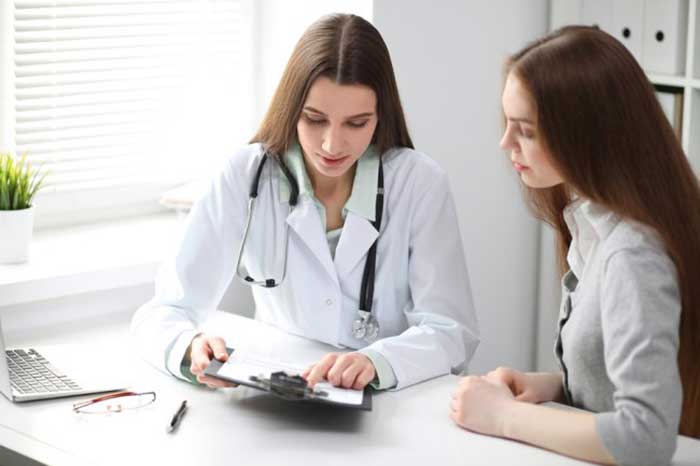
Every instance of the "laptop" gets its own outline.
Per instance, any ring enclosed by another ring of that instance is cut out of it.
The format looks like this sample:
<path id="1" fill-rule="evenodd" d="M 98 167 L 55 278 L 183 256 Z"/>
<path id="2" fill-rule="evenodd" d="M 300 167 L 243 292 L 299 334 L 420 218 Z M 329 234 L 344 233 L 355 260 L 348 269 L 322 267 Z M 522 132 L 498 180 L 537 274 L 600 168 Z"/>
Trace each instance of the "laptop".
<path id="1" fill-rule="evenodd" d="M 14 402 L 22 402 L 36 400 L 49 399 L 121 390 L 129 386 L 122 373 L 114 370 L 118 366 L 106 361 L 102 350 L 98 358 L 94 346 L 75 344 L 57 345 L 27 348 L 5 348 L 2 329 L 0 324 L 0 349 L 5 357 L 0 356 L 0 390 L 6 398 Z"/>

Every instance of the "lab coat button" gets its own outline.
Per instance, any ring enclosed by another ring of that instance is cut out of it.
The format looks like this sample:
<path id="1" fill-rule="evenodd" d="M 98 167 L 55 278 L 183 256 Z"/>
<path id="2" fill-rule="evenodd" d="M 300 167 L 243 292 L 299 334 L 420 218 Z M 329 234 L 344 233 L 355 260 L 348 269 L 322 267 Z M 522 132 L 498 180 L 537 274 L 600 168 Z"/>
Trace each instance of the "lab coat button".
<path id="1" fill-rule="evenodd" d="M 333 304 L 333 300 L 331 298 L 327 298 L 325 301 L 325 304 L 328 306 L 332 306 Z"/>

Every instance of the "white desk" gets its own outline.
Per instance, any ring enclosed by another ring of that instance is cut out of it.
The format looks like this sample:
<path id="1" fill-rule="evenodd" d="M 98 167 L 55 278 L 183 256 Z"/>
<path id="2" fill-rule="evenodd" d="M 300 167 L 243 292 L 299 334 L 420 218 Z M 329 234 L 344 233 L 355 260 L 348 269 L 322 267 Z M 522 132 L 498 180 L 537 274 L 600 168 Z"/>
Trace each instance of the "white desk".
<path id="1" fill-rule="evenodd" d="M 416 464 L 447 465 L 564 465 L 587 464 L 520 443 L 470 433 L 454 425 L 448 416 L 448 405 L 457 377 L 446 376 L 395 392 L 375 394 L 372 413 L 285 402 L 246 388 L 228 389 L 215 391 L 181 382 L 155 370 L 134 357 L 135 390 L 155 390 L 158 398 L 153 405 L 133 411 L 107 415 L 78 415 L 71 411 L 72 399 L 13 404 L 0 395 L 0 444 L 25 456 L 50 465 L 122 465 L 157 464 L 161 465 L 276 464 L 300 465 L 329 464 L 333 465 Z M 264 353 L 282 355 L 286 359 L 310 363 L 332 348 L 319 343 L 288 335 L 258 322 L 227 314 L 216 313 L 209 325 L 225 336 L 230 346 L 253 349 Z M 681 437 L 673 465 L 700 465 L 700 442 Z M 126 324 L 125 320 L 115 329 L 79 333 L 80 340 L 93 339 L 103 345 L 110 339 L 125 344 Z M 165 426 L 183 398 L 188 400 L 189 408 L 177 432 L 167 435 Z M 0 465 L 6 466 L 1 455 Z M 46 341 L 53 343 L 55 336 Z"/>

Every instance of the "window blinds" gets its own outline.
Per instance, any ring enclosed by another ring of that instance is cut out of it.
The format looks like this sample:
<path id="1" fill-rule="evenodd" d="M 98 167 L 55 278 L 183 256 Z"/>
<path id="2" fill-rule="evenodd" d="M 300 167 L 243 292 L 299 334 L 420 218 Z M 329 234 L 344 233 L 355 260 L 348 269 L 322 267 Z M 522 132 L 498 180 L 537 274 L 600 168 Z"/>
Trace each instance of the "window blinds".
<path id="1" fill-rule="evenodd" d="M 18 153 L 27 152 L 29 159 L 49 171 L 50 192 L 98 189 L 157 184 L 170 185 L 190 179 L 193 172 L 225 153 L 245 138 L 251 114 L 251 11 L 244 0 L 14 0 L 14 46 L 15 142 Z"/>

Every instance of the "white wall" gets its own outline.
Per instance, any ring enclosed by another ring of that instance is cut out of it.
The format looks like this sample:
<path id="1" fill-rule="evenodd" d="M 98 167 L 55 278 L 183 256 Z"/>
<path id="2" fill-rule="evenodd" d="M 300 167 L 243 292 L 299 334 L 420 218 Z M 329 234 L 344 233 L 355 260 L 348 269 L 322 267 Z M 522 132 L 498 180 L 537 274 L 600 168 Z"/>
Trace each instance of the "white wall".
<path id="1" fill-rule="evenodd" d="M 331 13 L 351 13 L 361 16 L 369 21 L 372 21 L 372 0 L 305 0 L 301 1 L 277 0 L 258 0 L 254 3 L 258 44 L 256 70 L 257 81 L 256 86 L 256 109 L 253 121 L 261 121 L 272 97 L 289 58 L 297 42 L 307 27 L 322 16 Z"/>
<path id="2" fill-rule="evenodd" d="M 547 1 L 541 0 L 524 2 L 517 0 L 469 1 L 375 0 L 373 22 L 385 38 L 392 56 L 402 99 L 416 148 L 436 158 L 449 172 L 453 191 L 458 207 L 462 232 L 482 336 L 482 342 L 470 370 L 478 373 L 505 364 L 524 369 L 533 368 L 535 357 L 537 282 L 539 247 L 538 225 L 530 216 L 522 202 L 517 179 L 505 155 L 498 147 L 501 131 L 500 101 L 501 71 L 504 58 L 547 30 Z"/>

